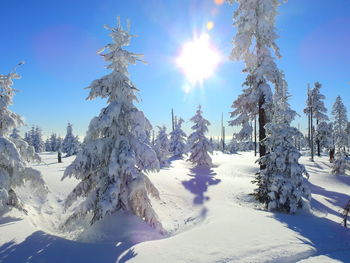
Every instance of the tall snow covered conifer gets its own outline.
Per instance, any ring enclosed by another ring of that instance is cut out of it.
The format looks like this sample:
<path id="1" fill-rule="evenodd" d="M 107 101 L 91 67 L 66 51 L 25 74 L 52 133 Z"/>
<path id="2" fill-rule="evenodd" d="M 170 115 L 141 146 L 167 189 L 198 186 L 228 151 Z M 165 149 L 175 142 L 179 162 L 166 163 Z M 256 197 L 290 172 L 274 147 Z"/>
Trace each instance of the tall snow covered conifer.
<path id="1" fill-rule="evenodd" d="M 155 140 L 155 143 L 154 148 L 161 167 L 165 167 L 169 166 L 169 164 L 168 159 L 170 154 L 169 149 L 170 151 L 170 144 L 167 133 L 166 132 L 166 127 L 164 126 L 160 127 L 159 125 L 158 127 L 159 131 Z"/>
<path id="2" fill-rule="evenodd" d="M 297 136 L 300 132 L 295 128 L 289 125 L 296 115 L 295 111 L 291 110 L 288 102 L 287 83 L 281 79 L 273 97 L 273 117 L 271 123 L 266 124 L 267 138 L 263 141 L 269 153 L 260 158 L 260 162 L 267 167 L 260 171 L 256 180 L 258 187 L 255 191 L 254 195 L 258 200 L 266 205 L 269 210 L 274 210 L 293 213 L 299 208 L 308 207 L 307 203 L 311 196 L 309 189 L 304 183 L 303 174 L 308 177 L 308 173 L 303 165 L 299 164 L 298 159 L 302 156 L 294 144 L 293 138 Z"/>
<path id="3" fill-rule="evenodd" d="M 73 135 L 73 131 L 72 124 L 69 123 L 68 122 L 66 135 L 62 143 L 62 150 L 65 154 L 66 152 L 66 156 L 70 156 L 75 155 L 78 153 L 80 146 L 79 140 Z"/>
<path id="4" fill-rule="evenodd" d="M 16 187 L 22 186 L 28 183 L 36 190 L 43 190 L 42 195 L 46 190 L 43 180 L 39 171 L 26 167 L 25 162 L 34 161 L 40 161 L 40 157 L 35 153 L 34 148 L 20 138 L 15 138 L 10 136 L 10 132 L 23 124 L 22 118 L 17 114 L 12 112 L 8 108 L 13 102 L 13 97 L 16 91 L 11 87 L 13 84 L 13 79 L 17 79 L 21 77 L 16 73 L 13 72 L 6 75 L 0 75 L 0 212 L 2 212 L 8 208 L 14 207 L 23 210 L 22 204 L 16 192 Z"/>
<path id="5" fill-rule="evenodd" d="M 310 90 L 309 95 L 309 97 L 307 101 L 307 107 L 304 109 L 304 113 L 309 114 L 310 114 L 310 110 L 312 109 L 312 118 L 316 120 L 316 130 L 318 129 L 318 125 L 323 121 L 327 121 L 329 120 L 326 114 L 327 110 L 325 106 L 323 101 L 325 98 L 325 96 L 319 92 L 322 86 L 319 82 L 315 82 L 314 84 L 314 88 Z M 315 140 L 317 147 L 317 152 L 318 156 L 320 156 L 321 146 L 320 141 L 317 136 L 315 136 Z"/>
<path id="6" fill-rule="evenodd" d="M 278 37 L 275 31 L 275 20 L 277 13 L 277 9 L 280 4 L 280 0 L 227 0 L 230 4 L 239 3 L 233 17 L 234 25 L 237 29 L 237 33 L 233 39 L 233 49 L 231 55 L 231 60 L 244 60 L 245 68 L 243 71 L 248 73 L 246 80 L 242 85 L 246 87 L 241 95 L 234 101 L 232 106 L 235 110 L 231 113 L 231 117 L 237 117 L 229 124 L 234 125 L 242 124 L 245 130 L 250 120 L 254 120 L 256 115 L 258 115 L 259 131 L 259 147 L 260 157 L 264 156 L 266 152 L 265 146 L 262 142 L 266 136 L 265 131 L 265 124 L 269 122 L 271 118 L 272 91 L 269 84 L 277 85 L 281 75 L 274 60 L 281 57 L 278 46 L 275 41 Z M 265 166 L 261 164 L 261 170 Z"/>
<path id="7" fill-rule="evenodd" d="M 66 224 L 82 217 L 89 216 L 91 224 L 108 214 L 112 214 L 120 210 L 129 211 L 157 229 L 162 230 L 162 227 L 153 209 L 148 195 L 159 196 L 158 191 L 143 171 L 159 171 L 159 163 L 155 153 L 147 142 L 146 128 L 149 123 L 143 113 L 135 107 L 136 93 L 138 91 L 129 78 L 128 66 L 142 60 L 142 55 L 132 53 L 122 48 L 129 45 L 132 37 L 129 32 L 129 25 L 127 30 L 123 30 L 118 17 L 118 24 L 116 28 L 105 26 L 106 29 L 110 30 L 113 43 L 106 45 L 99 53 L 108 50 L 108 52 L 102 55 L 106 61 L 110 63 L 107 67 L 113 72 L 94 81 L 89 87 L 90 93 L 87 99 L 91 100 L 97 97 L 107 98 L 108 106 L 102 109 L 100 115 L 91 120 L 82 148 L 71 165 L 67 167 L 63 178 L 74 176 L 81 181 L 66 199 L 65 206 L 69 207 L 78 199 L 82 198 L 82 201 L 67 220 Z"/>
<path id="8" fill-rule="evenodd" d="M 190 155 L 188 160 L 197 165 L 205 165 L 211 167 L 212 165 L 212 160 L 208 152 L 212 153 L 211 143 L 205 135 L 208 131 L 208 127 L 211 123 L 202 116 L 201 106 L 199 106 L 195 116 L 190 119 L 194 124 L 191 128 L 192 128 L 193 132 L 188 138 L 189 149 Z"/>
<path id="9" fill-rule="evenodd" d="M 347 116 L 347 111 L 345 105 L 344 105 L 340 96 L 338 96 L 334 104 L 332 109 L 332 113 L 334 120 L 333 124 L 334 138 L 334 142 L 336 150 L 336 158 L 333 165 L 332 174 L 344 174 L 348 166 L 347 161 L 345 157 L 345 147 L 348 141 L 346 130 L 348 121 Z"/>
<path id="10" fill-rule="evenodd" d="M 184 121 L 181 117 L 178 121 L 175 117 L 174 129 L 175 130 L 170 133 L 170 150 L 173 154 L 174 156 L 183 157 L 181 156 L 185 153 L 186 145 L 186 133 L 182 130 L 181 126 Z"/>

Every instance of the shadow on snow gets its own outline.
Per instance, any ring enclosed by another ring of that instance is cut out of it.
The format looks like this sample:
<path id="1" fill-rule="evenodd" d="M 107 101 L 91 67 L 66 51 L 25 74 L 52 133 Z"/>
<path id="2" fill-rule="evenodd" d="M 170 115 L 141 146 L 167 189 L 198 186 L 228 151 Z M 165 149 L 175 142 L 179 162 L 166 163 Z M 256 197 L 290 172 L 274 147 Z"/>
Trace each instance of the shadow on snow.
<path id="1" fill-rule="evenodd" d="M 189 176 L 193 178 L 187 181 L 183 181 L 182 183 L 185 188 L 195 195 L 193 202 L 195 205 L 199 205 L 204 204 L 204 202 L 209 200 L 210 198 L 209 197 L 204 195 L 206 191 L 207 191 L 209 186 L 214 185 L 215 185 L 221 182 L 221 180 L 214 177 L 216 174 L 212 169 L 206 166 L 198 166 L 196 167 L 191 169 L 190 172 Z"/>

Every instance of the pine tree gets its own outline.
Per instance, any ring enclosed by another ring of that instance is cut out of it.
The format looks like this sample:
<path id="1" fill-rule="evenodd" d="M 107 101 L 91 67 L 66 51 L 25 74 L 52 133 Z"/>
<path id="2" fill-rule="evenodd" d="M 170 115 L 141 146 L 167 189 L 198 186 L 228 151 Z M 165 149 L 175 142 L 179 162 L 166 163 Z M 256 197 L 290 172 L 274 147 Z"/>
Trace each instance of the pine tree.
<path id="1" fill-rule="evenodd" d="M 62 150 L 65 154 L 66 152 L 66 156 L 70 156 L 75 155 L 78 153 L 80 146 L 79 140 L 77 140 L 78 138 L 73 135 L 73 129 L 71 124 L 69 123 L 68 122 L 67 128 L 67 132 L 62 144 Z"/>
<path id="2" fill-rule="evenodd" d="M 274 210 L 292 213 L 296 212 L 297 208 L 307 207 L 305 201 L 311 197 L 308 187 L 303 182 L 303 173 L 308 177 L 308 173 L 303 165 L 299 164 L 298 159 L 302 156 L 294 145 L 293 137 L 298 136 L 299 132 L 296 128 L 290 126 L 291 121 L 293 120 L 296 114 L 290 107 L 287 101 L 288 96 L 287 89 L 287 83 L 281 79 L 280 84 L 275 91 L 273 102 L 273 117 L 272 122 L 266 125 L 266 130 L 268 135 L 264 142 L 268 150 L 268 154 L 260 158 L 260 162 L 267 167 L 259 172 L 255 181 L 259 185 L 254 194 L 257 200 L 265 204 L 269 210 Z"/>
<path id="3" fill-rule="evenodd" d="M 17 128 L 13 128 L 12 133 L 10 135 L 11 138 L 18 139 L 20 138 L 19 129 Z"/>
<path id="4" fill-rule="evenodd" d="M 277 83 L 281 78 L 281 74 L 274 61 L 275 57 L 271 54 L 273 53 L 277 58 L 281 57 L 278 46 L 275 41 L 278 37 L 275 31 L 275 20 L 277 13 L 277 9 L 280 4 L 279 0 L 266 0 L 262 1 L 252 0 L 228 0 L 231 4 L 238 3 L 238 7 L 234 13 L 234 26 L 238 29 L 233 41 L 233 49 L 231 55 L 231 60 L 239 60 L 243 59 L 245 63 L 245 69 L 242 71 L 248 73 L 246 80 L 242 85 L 246 87 L 241 95 L 234 101 L 233 106 L 236 110 L 231 113 L 231 117 L 237 117 L 232 124 L 236 125 L 240 123 L 246 126 L 249 121 L 253 121 L 258 114 L 259 132 L 259 147 L 260 157 L 264 156 L 266 152 L 265 146 L 262 142 L 266 136 L 265 131 L 265 125 L 271 118 L 270 110 L 272 102 L 272 92 L 269 84 L 280 85 Z M 262 163 L 260 169 L 265 169 Z"/>
<path id="5" fill-rule="evenodd" d="M 39 171 L 26 167 L 25 161 L 40 161 L 40 157 L 35 153 L 33 148 L 20 138 L 15 138 L 10 136 L 10 132 L 14 129 L 24 124 L 21 117 L 17 114 L 9 110 L 8 108 L 13 102 L 13 98 L 16 90 L 10 87 L 13 85 L 13 79 L 17 79 L 21 77 L 16 73 L 12 72 L 6 75 L 0 75 L 0 212 L 4 211 L 8 208 L 14 207 L 20 210 L 24 210 L 16 192 L 16 187 L 22 186 L 29 183 L 36 190 L 46 190 L 44 186 L 44 182 Z"/>
<path id="6" fill-rule="evenodd" d="M 157 126 L 159 130 L 155 142 L 154 148 L 161 167 L 168 167 L 169 165 L 168 159 L 170 154 L 169 150 L 170 148 L 170 144 L 167 133 L 166 132 L 166 128 L 164 125 L 161 127 Z"/>
<path id="7" fill-rule="evenodd" d="M 309 115 L 312 117 L 313 118 L 308 120 L 311 122 L 315 119 L 316 119 L 316 131 L 318 128 L 318 126 L 320 122 L 324 121 L 328 121 L 328 118 L 326 114 L 327 113 L 327 109 L 326 109 L 323 101 L 325 98 L 325 96 L 319 92 L 322 86 L 319 82 L 315 82 L 314 84 L 314 88 L 308 91 L 308 95 L 307 106 L 304 110 L 304 113 Z M 315 136 L 315 140 L 317 147 L 317 153 L 319 157 L 320 155 L 321 147 L 320 142 L 317 137 L 318 136 Z M 313 132 L 313 129 L 309 128 L 309 133 Z M 309 135 L 309 139 L 312 137 L 310 133 Z M 312 111 L 312 112 L 311 116 L 310 111 Z"/>
<path id="8" fill-rule="evenodd" d="M 348 121 L 347 116 L 347 111 L 345 105 L 344 105 L 340 96 L 338 96 L 333 106 L 332 113 L 334 119 L 333 126 L 333 131 L 335 140 L 334 142 L 336 150 L 336 157 L 335 161 L 333 165 L 332 174 L 344 174 L 348 166 L 345 154 L 345 147 L 347 144 L 348 140 L 346 132 L 345 133 Z"/>
<path id="9" fill-rule="evenodd" d="M 184 121 L 181 117 L 178 121 L 175 117 L 174 125 L 174 129 L 170 134 L 170 150 L 173 154 L 175 156 L 182 157 L 186 150 L 186 133 L 183 131 L 181 127 Z"/>
<path id="10" fill-rule="evenodd" d="M 47 138 L 45 142 L 45 151 L 52 151 L 51 144 L 51 142 L 49 138 Z"/>
<path id="11" fill-rule="evenodd" d="M 77 199 L 83 200 L 67 220 L 66 224 L 83 217 L 89 216 L 91 224 L 108 214 L 112 214 L 120 210 L 129 211 L 157 229 L 163 230 L 153 209 L 148 194 L 158 197 L 158 191 L 148 178 L 142 171 L 159 171 L 159 163 L 155 153 L 147 141 L 146 129 L 149 123 L 143 112 L 137 109 L 133 103 L 136 99 L 137 89 L 128 77 L 128 66 L 142 60 L 141 56 L 121 48 L 129 45 L 132 35 L 129 34 L 129 25 L 127 30 L 122 29 L 119 18 L 117 28 L 104 27 L 111 31 L 110 35 L 114 42 L 105 46 L 100 53 L 106 49 L 110 51 L 102 55 L 106 61 L 110 63 L 107 67 L 113 72 L 94 81 L 89 87 L 90 93 L 87 99 L 91 100 L 97 97 L 107 98 L 108 105 L 102 109 L 100 115 L 91 120 L 82 148 L 71 165 L 67 167 L 63 178 L 74 176 L 81 181 L 69 195 L 66 200 L 65 205 L 68 209 Z"/>
<path id="12" fill-rule="evenodd" d="M 208 127 L 211 123 L 202 116 L 201 106 L 199 105 L 198 109 L 195 116 L 190 119 L 194 124 L 191 128 L 194 132 L 188 137 L 189 149 L 190 155 L 188 160 L 197 165 L 203 165 L 211 167 L 212 165 L 212 160 L 208 152 L 212 153 L 213 151 L 210 144 L 209 140 L 204 136 L 208 131 Z"/>
<path id="13" fill-rule="evenodd" d="M 33 146 L 34 148 L 37 153 L 43 152 L 45 149 L 45 144 L 42 138 L 42 134 L 41 130 L 37 125 L 36 127 L 33 134 L 32 135 L 32 140 Z"/>

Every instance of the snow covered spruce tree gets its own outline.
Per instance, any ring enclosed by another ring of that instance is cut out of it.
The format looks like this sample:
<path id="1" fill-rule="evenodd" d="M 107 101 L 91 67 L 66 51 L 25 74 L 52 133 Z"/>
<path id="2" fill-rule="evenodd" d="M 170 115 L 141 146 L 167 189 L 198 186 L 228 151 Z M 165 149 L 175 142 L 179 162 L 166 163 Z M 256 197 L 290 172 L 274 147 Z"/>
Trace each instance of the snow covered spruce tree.
<path id="1" fill-rule="evenodd" d="M 315 82 L 314 84 L 314 88 L 311 89 L 308 94 L 307 106 L 304 110 L 304 113 L 309 115 L 312 110 L 312 114 L 310 115 L 312 118 L 310 121 L 316 120 L 316 130 L 318 129 L 318 125 L 323 121 L 327 121 L 329 120 L 326 114 L 327 110 L 325 106 L 323 101 L 325 98 L 325 96 L 319 92 L 322 86 L 319 82 Z M 317 136 L 310 136 L 310 134 L 309 133 L 309 137 L 313 137 L 315 138 L 315 140 L 317 148 L 317 152 L 318 156 L 320 156 L 321 148 L 320 142 Z M 309 129 L 311 133 L 312 131 L 313 133 L 313 129 Z"/>
<path id="2" fill-rule="evenodd" d="M 334 104 L 332 109 L 332 113 L 334 120 L 333 125 L 334 141 L 336 152 L 336 157 L 333 165 L 332 174 L 344 174 L 348 166 L 347 161 L 345 157 L 345 147 L 347 144 L 348 140 L 346 132 L 347 122 L 348 124 L 347 115 L 347 111 L 345 105 L 344 105 L 340 96 L 338 96 Z"/>
<path id="3" fill-rule="evenodd" d="M 203 165 L 211 167 L 212 165 L 212 160 L 208 152 L 212 153 L 213 151 L 211 147 L 210 141 L 208 139 L 205 135 L 208 131 L 208 127 L 211 123 L 202 116 L 201 106 L 199 105 L 198 109 L 195 116 L 190 119 L 194 124 L 191 128 L 193 132 L 188 138 L 188 147 L 190 155 L 188 160 L 197 165 Z"/>
<path id="4" fill-rule="evenodd" d="M 230 4 L 239 3 L 233 17 L 234 25 L 237 29 L 237 33 L 233 39 L 233 49 L 231 55 L 231 60 L 244 60 L 245 66 L 244 72 L 248 74 L 246 80 L 242 85 L 246 87 L 241 95 L 234 101 L 232 106 L 235 110 L 231 114 L 232 118 L 237 117 L 230 123 L 233 125 L 243 124 L 243 129 L 249 122 L 249 120 L 254 120 L 258 114 L 259 138 L 259 148 L 260 158 L 266 154 L 266 147 L 261 143 L 266 136 L 265 131 L 265 124 L 269 122 L 271 118 L 271 114 L 269 114 L 272 102 L 272 92 L 269 84 L 277 85 L 276 82 L 280 77 L 280 73 L 274 61 L 275 57 L 271 54 L 273 53 L 277 58 L 281 57 L 278 46 L 275 42 L 278 36 L 275 31 L 275 20 L 277 13 L 277 9 L 281 2 L 277 0 L 227 0 Z M 260 169 L 264 169 L 263 164 Z"/>
<path id="5" fill-rule="evenodd" d="M 185 153 L 186 147 L 186 133 L 182 130 L 181 126 L 184 121 L 181 117 L 178 121 L 175 117 L 174 129 L 170 134 L 170 150 L 173 154 L 174 156 L 183 157 L 181 156 Z"/>
<path id="6" fill-rule="evenodd" d="M 0 75 L 0 213 L 4 211 L 8 208 L 14 207 L 20 210 L 24 210 L 16 192 L 16 187 L 22 186 L 28 184 L 36 190 L 42 190 L 42 194 L 46 192 L 43 180 L 39 171 L 26 167 L 25 161 L 40 161 L 40 157 L 35 152 L 33 147 L 29 145 L 19 137 L 15 138 L 10 136 L 10 132 L 14 129 L 24 124 L 20 116 L 17 114 L 9 110 L 8 108 L 13 102 L 13 97 L 15 93 L 15 89 L 11 88 L 13 84 L 13 79 L 17 79 L 21 77 L 16 73 L 13 72 L 6 75 Z"/>
<path id="7" fill-rule="evenodd" d="M 162 127 L 158 126 L 159 131 L 155 140 L 154 149 L 155 151 L 161 167 L 168 167 L 169 165 L 168 159 L 170 155 L 170 151 L 169 153 L 170 148 L 170 144 L 167 133 L 166 132 L 166 127 L 163 125 Z"/>
<path id="8" fill-rule="evenodd" d="M 281 79 L 273 97 L 273 117 L 271 122 L 266 125 L 267 137 L 264 142 L 268 152 L 265 156 L 261 157 L 258 161 L 267 167 L 260 171 L 255 181 L 259 185 L 254 194 L 257 200 L 266 205 L 269 210 L 275 210 L 290 213 L 294 213 L 299 208 L 308 207 L 307 202 L 311 196 L 308 187 L 304 184 L 303 175 L 309 176 L 303 165 L 299 164 L 298 160 L 301 155 L 297 148 L 294 145 L 293 137 L 298 136 L 299 130 L 289 125 L 296 114 L 290 107 L 287 101 L 288 97 L 287 90 L 287 85 L 285 81 Z"/>
<path id="9" fill-rule="evenodd" d="M 136 88 L 129 78 L 128 66 L 142 60 L 142 55 L 131 53 L 121 47 L 130 45 L 131 36 L 129 30 L 123 30 L 118 17 L 118 24 L 116 28 L 105 26 L 110 32 L 113 42 L 105 46 L 100 52 L 109 51 L 102 55 L 106 61 L 110 63 L 107 67 L 113 71 L 109 74 L 93 81 L 89 87 L 90 91 L 88 101 L 97 97 L 107 98 L 108 105 L 102 109 L 100 115 L 92 119 L 81 149 L 73 163 L 67 167 L 63 178 L 74 176 L 81 181 L 68 196 L 65 202 L 65 208 L 69 207 L 78 199 L 82 198 L 81 202 L 66 221 L 66 225 L 80 218 L 87 217 L 92 224 L 109 214 L 113 214 L 119 210 L 129 211 L 157 229 L 162 231 L 162 227 L 152 206 L 148 194 L 158 198 L 159 194 L 155 187 L 143 172 L 159 170 L 159 163 L 155 153 L 147 141 L 147 137 L 145 129 L 149 123 L 143 113 L 137 109 L 133 103 L 136 99 Z"/>
<path id="10" fill-rule="evenodd" d="M 70 156 L 75 155 L 78 153 L 80 147 L 80 143 L 77 137 L 73 135 L 73 131 L 72 124 L 68 123 L 67 128 L 67 132 L 62 144 L 62 150 L 65 154 L 66 152 L 66 156 Z"/>

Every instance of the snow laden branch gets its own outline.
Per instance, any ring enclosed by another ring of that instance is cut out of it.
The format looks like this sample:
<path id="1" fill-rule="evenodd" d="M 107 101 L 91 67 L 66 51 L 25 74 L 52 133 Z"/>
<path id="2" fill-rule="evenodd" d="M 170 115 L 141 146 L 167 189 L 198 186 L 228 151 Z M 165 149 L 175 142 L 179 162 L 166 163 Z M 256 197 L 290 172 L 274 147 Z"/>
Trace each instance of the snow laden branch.
<path id="1" fill-rule="evenodd" d="M 142 112 L 137 109 L 133 103 L 136 99 L 136 88 L 129 78 L 128 66 L 137 62 L 141 56 L 130 52 L 121 47 L 129 45 L 132 37 L 127 30 L 123 29 L 118 18 L 118 26 L 114 28 L 108 27 L 113 42 L 104 48 L 103 59 L 109 63 L 107 67 L 113 71 L 109 74 L 92 82 L 88 88 L 90 92 L 87 99 L 93 99 L 97 97 L 107 98 L 108 106 L 102 109 L 100 115 L 91 120 L 82 148 L 71 165 L 67 167 L 63 178 L 73 176 L 81 181 L 68 196 L 65 203 L 67 209 L 78 201 L 66 223 L 66 226 L 80 218 L 88 216 L 92 224 L 101 219 L 106 215 L 115 213 L 119 210 L 129 211 L 160 231 L 164 231 L 152 207 L 149 195 L 159 198 L 158 191 L 144 172 L 159 170 L 159 163 L 156 154 L 149 144 L 149 136 L 150 124 Z"/>

